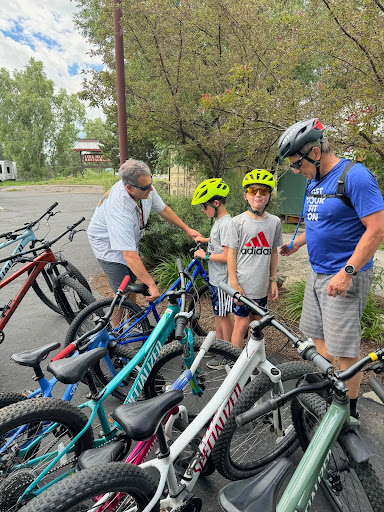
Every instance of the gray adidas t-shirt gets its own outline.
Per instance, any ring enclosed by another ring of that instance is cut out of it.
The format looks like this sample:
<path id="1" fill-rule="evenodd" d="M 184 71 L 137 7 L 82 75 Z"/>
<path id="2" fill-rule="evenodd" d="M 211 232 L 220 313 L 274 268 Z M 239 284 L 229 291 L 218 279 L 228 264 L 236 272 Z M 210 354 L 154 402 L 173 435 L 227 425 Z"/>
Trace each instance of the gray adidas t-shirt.
<path id="1" fill-rule="evenodd" d="M 270 282 L 270 262 L 272 249 L 282 245 L 282 239 L 281 222 L 278 217 L 267 213 L 264 220 L 254 220 L 245 212 L 233 218 L 229 224 L 224 241 L 224 245 L 237 250 L 237 257 L 236 266 L 237 280 L 244 292 L 246 296 L 252 299 L 259 299 L 267 296 Z"/>
<path id="2" fill-rule="evenodd" d="M 223 254 L 223 241 L 229 224 L 231 220 L 231 216 L 228 214 L 216 220 L 212 228 L 208 244 L 207 251 L 212 254 Z M 227 264 L 208 260 L 209 281 L 211 285 L 216 286 L 221 282 L 228 282 Z"/>

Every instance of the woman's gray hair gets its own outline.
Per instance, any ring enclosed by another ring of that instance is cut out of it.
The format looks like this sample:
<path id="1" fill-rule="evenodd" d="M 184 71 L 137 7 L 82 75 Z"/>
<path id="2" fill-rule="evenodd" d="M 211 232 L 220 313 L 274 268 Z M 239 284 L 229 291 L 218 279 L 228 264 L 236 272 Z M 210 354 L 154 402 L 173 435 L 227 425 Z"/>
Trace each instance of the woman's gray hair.
<path id="1" fill-rule="evenodd" d="M 151 176 L 151 172 L 148 166 L 144 162 L 133 159 L 129 159 L 121 165 L 119 170 L 119 174 L 124 185 L 130 184 L 131 185 L 137 185 L 139 176 L 146 175 Z"/>

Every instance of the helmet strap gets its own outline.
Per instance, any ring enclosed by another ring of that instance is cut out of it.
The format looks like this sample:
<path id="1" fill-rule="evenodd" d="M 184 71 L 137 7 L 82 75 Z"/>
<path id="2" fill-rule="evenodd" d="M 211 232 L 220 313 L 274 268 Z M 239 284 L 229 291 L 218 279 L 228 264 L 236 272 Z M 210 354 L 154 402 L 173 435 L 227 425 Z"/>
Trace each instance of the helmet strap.
<path id="1" fill-rule="evenodd" d="M 214 216 L 213 217 L 213 218 L 217 218 L 218 214 L 218 211 L 220 206 L 222 202 L 221 200 L 215 199 L 219 201 L 219 205 L 218 206 L 214 206 L 211 202 L 208 201 L 208 205 L 209 203 L 211 207 L 214 208 L 215 212 Z"/>
<path id="2" fill-rule="evenodd" d="M 260 217 L 263 215 L 268 206 L 271 199 L 271 195 L 267 203 L 261 213 L 257 210 L 253 210 L 249 203 L 247 201 L 248 206 L 248 210 L 252 213 Z"/>

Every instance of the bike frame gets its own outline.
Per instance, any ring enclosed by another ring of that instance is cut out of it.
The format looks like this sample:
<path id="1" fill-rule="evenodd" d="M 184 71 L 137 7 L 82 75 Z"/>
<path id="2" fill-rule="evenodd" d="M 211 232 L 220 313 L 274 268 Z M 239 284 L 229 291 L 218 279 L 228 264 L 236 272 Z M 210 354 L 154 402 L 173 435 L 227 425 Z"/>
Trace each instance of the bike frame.
<path id="1" fill-rule="evenodd" d="M 257 340 L 251 337 L 239 357 L 216 393 L 204 408 L 174 442 L 170 447 L 170 452 L 168 456 L 145 462 L 139 466 L 143 469 L 153 467 L 159 471 L 160 479 L 156 494 L 143 512 L 149 512 L 156 503 L 160 500 L 160 509 L 168 507 L 178 508 L 190 494 L 205 465 L 208 458 L 213 449 L 218 437 L 228 418 L 246 383 L 256 368 L 266 374 L 274 385 L 273 390 L 275 394 L 282 393 L 281 372 L 266 359 L 264 338 Z M 174 466 L 175 461 L 185 448 L 205 426 L 209 421 L 210 423 L 197 450 L 198 456 L 193 458 L 179 484 Z M 165 499 L 160 499 L 166 483 L 168 487 L 168 493 Z"/>
<path id="2" fill-rule="evenodd" d="M 298 510 L 309 510 L 319 485 L 321 475 L 326 469 L 327 464 L 331 456 L 332 449 L 337 441 L 339 435 L 342 430 L 359 426 L 360 422 L 354 418 L 350 416 L 349 400 L 345 404 L 333 401 L 319 425 L 314 436 L 304 454 L 298 466 L 290 480 L 287 487 L 277 505 L 276 512 L 294 512 Z"/>
<path id="3" fill-rule="evenodd" d="M 24 297 L 36 280 L 37 277 L 42 271 L 47 264 L 56 262 L 57 260 L 51 249 L 47 249 L 39 255 L 31 262 L 29 262 L 10 276 L 0 281 L 0 289 L 1 289 L 21 275 L 31 270 L 32 270 L 16 295 L 5 307 L 0 317 L 0 331 L 2 331 L 10 319 Z"/>
<path id="4" fill-rule="evenodd" d="M 0 244 L 0 250 L 13 244 L 17 243 L 16 247 L 12 253 L 12 256 L 17 254 L 21 252 L 29 243 L 37 240 L 35 233 L 32 229 L 27 229 L 26 231 L 15 238 L 16 239 L 9 240 Z M 1 282 L 13 265 L 14 261 L 11 259 L 6 261 L 0 271 L 0 282 Z"/>

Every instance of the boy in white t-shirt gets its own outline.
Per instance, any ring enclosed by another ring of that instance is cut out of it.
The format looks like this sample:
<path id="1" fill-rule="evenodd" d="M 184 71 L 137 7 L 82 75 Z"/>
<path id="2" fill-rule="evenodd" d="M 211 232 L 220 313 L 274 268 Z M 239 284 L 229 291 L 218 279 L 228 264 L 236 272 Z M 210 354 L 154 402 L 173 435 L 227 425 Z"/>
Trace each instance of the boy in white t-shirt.
<path id="1" fill-rule="evenodd" d="M 233 218 L 229 224 L 223 245 L 228 248 L 228 256 L 227 261 L 230 286 L 235 289 L 244 296 L 257 302 L 260 307 L 266 308 L 268 298 L 274 301 L 278 296 L 278 290 L 276 280 L 278 261 L 278 255 L 277 248 L 283 244 L 282 238 L 281 223 L 279 218 L 266 212 L 267 207 L 270 201 L 275 183 L 273 175 L 264 169 L 254 169 L 243 178 L 244 197 L 248 204 L 248 210 Z M 231 340 L 233 344 L 241 348 L 244 344 L 244 338 L 250 322 L 255 319 L 260 318 L 251 313 L 248 307 L 243 304 L 234 304 L 233 308 L 234 318 L 234 326 Z"/>
<path id="2" fill-rule="evenodd" d="M 232 299 L 220 289 L 218 287 L 219 282 L 228 282 L 227 263 L 227 248 L 223 248 L 223 240 L 229 223 L 231 218 L 224 203 L 229 192 L 229 187 L 219 178 L 213 178 L 204 181 L 198 185 L 194 193 L 191 204 L 194 205 L 200 205 L 207 217 L 216 219 L 211 231 L 209 238 L 197 237 L 196 241 L 208 244 L 207 251 L 200 249 L 195 252 L 193 256 L 208 260 L 209 284 L 209 289 L 214 313 L 216 334 L 217 338 L 230 341 L 233 327 L 232 320 L 230 313 L 232 310 Z"/>

